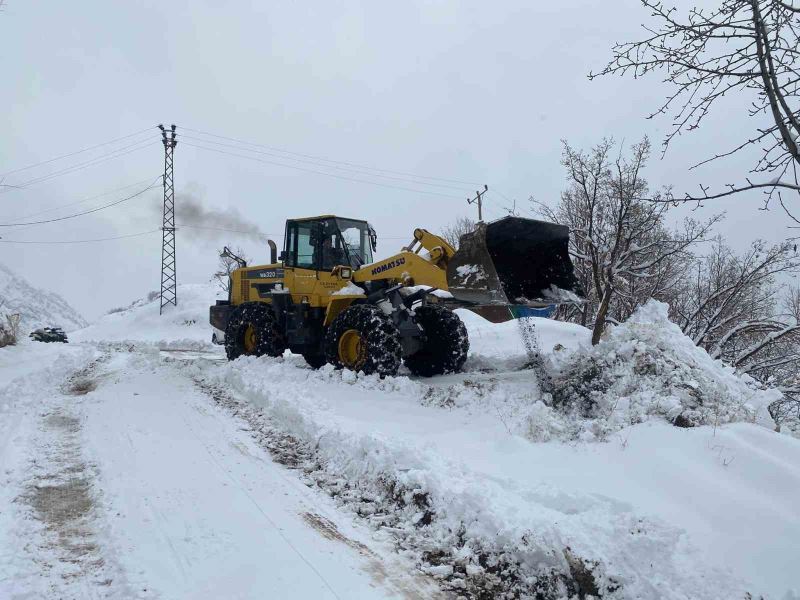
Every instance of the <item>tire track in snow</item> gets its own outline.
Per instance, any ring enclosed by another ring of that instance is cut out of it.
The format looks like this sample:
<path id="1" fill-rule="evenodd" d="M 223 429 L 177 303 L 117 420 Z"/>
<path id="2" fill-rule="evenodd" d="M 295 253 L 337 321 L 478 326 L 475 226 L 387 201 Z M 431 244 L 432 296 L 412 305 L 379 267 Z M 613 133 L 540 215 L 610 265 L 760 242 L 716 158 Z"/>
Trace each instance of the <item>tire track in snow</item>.
<path id="1" fill-rule="evenodd" d="M 269 524 L 276 533 L 284 540 L 287 545 L 311 570 L 327 588 L 336 599 L 342 600 L 330 583 L 298 548 L 292 542 L 258 502 L 241 483 L 234 478 L 231 474 L 219 461 L 201 436 L 197 434 L 188 419 L 184 419 L 187 431 L 197 440 L 204 449 L 213 463 L 218 469 L 231 483 L 236 488 L 246 497 Z"/>
<path id="2" fill-rule="evenodd" d="M 98 509 L 96 501 L 96 485 L 93 465 L 85 460 L 82 447 L 83 397 L 97 388 L 97 367 L 109 358 L 103 355 L 71 375 L 61 386 L 45 390 L 38 416 L 37 429 L 29 440 L 28 476 L 16 501 L 29 521 L 22 526 L 30 529 L 24 549 L 36 567 L 17 583 L 18 589 L 47 589 L 46 596 L 63 599 L 133 597 L 124 582 L 117 581 L 116 566 L 100 541 L 97 530 Z"/>
<path id="3" fill-rule="evenodd" d="M 314 512 L 305 512 L 300 515 L 307 525 L 326 539 L 338 542 L 353 549 L 366 559 L 367 565 L 366 569 L 377 583 L 388 588 L 407 600 L 442 600 L 446 597 L 437 584 L 421 574 L 413 573 L 409 574 L 393 572 L 392 566 L 389 565 L 365 545 L 344 535 L 332 521 Z M 272 435 L 265 439 L 256 433 L 265 434 L 264 423 L 256 421 L 245 405 L 215 386 L 210 386 L 198 380 L 193 380 L 194 384 L 220 408 L 246 425 L 243 430 L 249 432 L 256 443 L 270 454 L 274 461 L 290 469 L 300 467 L 306 459 L 310 459 L 301 443 L 291 437 L 276 430 L 271 431 Z M 234 444 L 240 453 L 253 457 L 237 444 Z M 198 412 L 206 413 L 202 407 L 198 407 Z"/>

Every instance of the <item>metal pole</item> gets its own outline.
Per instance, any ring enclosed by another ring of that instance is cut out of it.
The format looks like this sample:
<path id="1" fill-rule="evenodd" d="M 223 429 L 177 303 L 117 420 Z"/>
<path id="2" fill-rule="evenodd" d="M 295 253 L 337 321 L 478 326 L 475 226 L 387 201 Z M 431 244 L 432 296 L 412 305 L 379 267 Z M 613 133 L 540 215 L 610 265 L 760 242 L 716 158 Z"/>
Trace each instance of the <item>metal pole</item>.
<path id="1" fill-rule="evenodd" d="M 162 250 L 160 304 L 160 314 L 162 314 L 164 307 L 170 304 L 177 306 L 176 256 L 175 233 L 173 152 L 177 144 L 176 135 L 176 127 L 173 123 L 169 132 L 162 125 L 158 126 L 162 133 L 162 140 L 165 150 L 163 183 L 164 193 L 162 229 Z"/>
<path id="2" fill-rule="evenodd" d="M 467 198 L 467 202 L 470 204 L 477 203 L 478 209 L 478 221 L 481 222 L 483 221 L 482 216 L 482 197 L 488 190 L 488 185 L 484 184 L 484 191 L 476 191 L 476 198 Z"/>

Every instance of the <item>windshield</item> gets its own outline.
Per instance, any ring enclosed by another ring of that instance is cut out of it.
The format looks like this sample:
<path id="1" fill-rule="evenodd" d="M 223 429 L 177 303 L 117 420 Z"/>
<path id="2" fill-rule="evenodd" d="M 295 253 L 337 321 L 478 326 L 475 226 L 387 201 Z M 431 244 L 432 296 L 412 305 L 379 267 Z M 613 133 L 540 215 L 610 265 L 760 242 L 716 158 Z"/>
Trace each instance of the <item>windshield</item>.
<path id="1" fill-rule="evenodd" d="M 348 256 L 350 264 L 353 268 L 357 268 L 364 264 L 372 263 L 372 249 L 370 235 L 370 228 L 368 224 L 364 222 L 337 218 L 336 220 L 343 243 Z"/>

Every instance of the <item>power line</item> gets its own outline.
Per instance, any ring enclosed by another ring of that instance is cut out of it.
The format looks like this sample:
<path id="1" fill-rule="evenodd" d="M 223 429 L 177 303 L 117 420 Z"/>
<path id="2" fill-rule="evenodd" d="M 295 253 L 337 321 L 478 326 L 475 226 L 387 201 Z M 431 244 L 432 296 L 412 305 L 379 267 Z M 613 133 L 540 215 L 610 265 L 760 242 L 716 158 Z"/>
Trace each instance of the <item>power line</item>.
<path id="1" fill-rule="evenodd" d="M 234 233 L 239 233 L 247 235 L 268 238 L 272 237 L 277 238 L 281 238 L 285 236 L 284 232 L 279 234 L 271 233 L 256 232 L 232 229 L 217 227 L 180 224 L 176 224 L 176 228 L 180 229 L 184 228 L 210 230 L 220 231 Z M 378 235 L 379 240 L 410 240 L 413 236 L 412 232 L 403 236 L 388 236 Z"/>
<path id="2" fill-rule="evenodd" d="M 0 243 L 23 244 L 76 244 L 101 242 L 124 239 L 130 238 L 161 232 L 161 228 L 132 234 L 105 238 L 77 240 L 53 241 L 40 241 L 18 240 L 10 240 L 0 239 Z"/>
<path id="3" fill-rule="evenodd" d="M 16 169 L 3 173 L 0 177 L 4 177 L 16 173 L 31 169 L 35 167 L 51 163 L 102 147 L 139 135 L 152 129 L 152 127 L 148 127 L 148 128 L 105 142 L 85 148 L 63 155 Z"/>
<path id="4" fill-rule="evenodd" d="M 243 158 L 254 161 L 298 170 L 339 179 L 406 191 L 457 199 L 461 197 L 448 194 L 444 194 L 439 192 L 409 188 L 378 182 L 348 177 L 341 175 L 319 171 L 299 166 L 261 159 L 252 156 L 230 152 L 218 149 L 195 145 L 187 142 L 183 142 L 184 145 L 196 148 Z"/>
<path id="5" fill-rule="evenodd" d="M 269 236 L 277 236 L 277 234 L 262 233 L 254 231 L 238 230 L 218 227 L 177 224 L 176 226 L 178 229 L 183 228 L 197 229 L 208 230 L 212 230 L 235 233 L 239 233 L 247 235 L 266 238 Z"/>
<path id="6" fill-rule="evenodd" d="M 147 142 L 142 145 L 142 140 L 134 144 L 111 152 L 86 162 L 71 166 L 47 175 L 24 182 L 15 187 L 18 189 L 24 189 L 31 185 L 84 169 L 94 165 L 138 151 L 151 146 L 158 142 Z M 14 190 L 10 189 L 0 193 L 7 193 Z"/>
<path id="7" fill-rule="evenodd" d="M 244 144 L 268 149 L 286 154 L 322 161 L 375 171 L 409 176 L 421 179 L 426 179 L 461 184 L 469 186 L 479 185 L 474 182 L 437 177 L 419 175 L 412 173 L 401 171 L 377 168 L 350 162 L 336 160 L 308 154 L 299 153 L 276 147 L 242 140 L 186 127 L 182 127 L 182 129 L 188 131 L 208 136 Z"/>
<path id="8" fill-rule="evenodd" d="M 57 218 L 38 221 L 10 223 L 11 224 L 0 223 L 0 227 L 10 227 L 28 225 L 37 225 L 61 221 L 97 212 L 120 204 L 135 198 L 156 187 L 154 184 L 156 180 L 154 180 L 149 186 L 129 196 L 105 205 L 77 213 Z M 160 175 L 157 179 L 161 179 Z"/>
<path id="9" fill-rule="evenodd" d="M 466 191 L 466 187 L 449 184 L 422 181 L 405 177 L 401 177 L 390 175 L 386 175 L 371 171 L 366 168 L 350 168 L 326 164 L 317 160 L 308 160 L 301 158 L 293 158 L 270 152 L 241 147 L 241 144 L 237 145 L 224 143 L 197 137 L 184 135 L 180 135 L 181 139 L 187 139 L 215 145 L 273 157 L 285 160 L 290 160 L 330 169 L 334 169 L 346 172 L 365 175 L 420 185 L 424 185 L 445 188 L 462 191 Z"/>
<path id="10" fill-rule="evenodd" d="M 133 183 L 110 190 L 104 192 L 84 199 L 60 205 L 32 213 L 30 213 L 16 217 L 20 219 L 28 218 L 32 217 L 77 205 L 105 196 L 136 186 L 152 181 L 150 178 L 146 178 Z"/>

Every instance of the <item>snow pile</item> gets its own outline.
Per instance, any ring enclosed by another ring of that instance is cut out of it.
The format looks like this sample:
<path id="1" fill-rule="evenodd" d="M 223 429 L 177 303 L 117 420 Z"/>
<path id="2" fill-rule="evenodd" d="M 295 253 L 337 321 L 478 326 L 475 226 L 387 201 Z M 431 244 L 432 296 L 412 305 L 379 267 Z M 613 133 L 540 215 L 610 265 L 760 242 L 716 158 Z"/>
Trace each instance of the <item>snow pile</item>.
<path id="1" fill-rule="evenodd" d="M 356 295 L 365 296 L 363 289 L 355 284 L 351 281 L 348 281 L 346 286 L 338 290 L 330 292 L 332 296 L 337 296 Z"/>
<path id="2" fill-rule="evenodd" d="M 539 317 L 526 317 L 501 323 L 492 323 L 471 311 L 464 309 L 459 309 L 455 311 L 467 327 L 470 343 L 470 353 L 465 367 L 466 371 L 494 371 L 504 369 L 520 369 L 530 358 L 526 350 L 523 332 L 532 332 L 541 351 L 546 354 L 562 349 L 567 350 L 576 350 L 591 345 L 591 331 L 577 324 L 561 322 Z"/>
<path id="3" fill-rule="evenodd" d="M 600 344 L 560 357 L 558 353 L 553 358 L 556 374 L 551 406 L 573 417 L 573 421 L 562 425 L 584 439 L 606 438 L 610 432 L 644 421 L 653 416 L 661 417 L 678 426 L 718 425 L 740 421 L 755 422 L 774 427 L 766 407 L 781 396 L 776 390 L 761 390 L 750 377 L 738 375 L 733 369 L 712 358 L 682 333 L 678 326 L 668 320 L 668 305 L 652 300 L 642 307 L 626 322 L 612 329 Z"/>
<path id="4" fill-rule="evenodd" d="M 379 403 L 378 395 L 418 395 L 426 386 L 402 377 L 381 379 L 376 376 L 362 377 L 348 371 L 335 371 L 329 364 L 317 371 L 294 367 L 284 359 L 246 357 L 214 368 L 189 366 L 193 378 L 246 419 L 272 453 L 285 463 L 303 470 L 308 480 L 379 529 L 392 535 L 397 545 L 416 560 L 422 571 L 442 581 L 446 588 L 469 597 L 505 598 L 538 597 L 547 600 L 602 592 L 612 599 L 620 583 L 596 561 L 584 561 L 553 528 L 551 513 L 518 521 L 502 487 L 465 468 L 460 462 L 442 458 L 437 451 L 378 433 L 357 432 L 324 409 L 323 390 L 353 397 L 364 395 Z M 249 399 L 255 410 L 237 402 L 226 390 L 235 389 Z"/>
<path id="5" fill-rule="evenodd" d="M 20 337 L 22 338 L 33 329 L 46 326 L 58 326 L 68 332 L 88 325 L 85 319 L 58 294 L 34 287 L 21 277 L 17 275 L 4 265 L 0 264 L 0 319 L 5 320 L 4 315 L 17 313 L 21 314 L 20 327 Z"/>
<path id="6" fill-rule="evenodd" d="M 663 424 L 641 424 L 623 431 L 623 444 L 533 444 L 509 431 L 500 416 L 425 405 L 423 397 L 434 385 L 404 377 L 379 379 L 325 367 L 313 372 L 296 356 L 279 358 L 242 358 L 232 363 L 200 364 L 180 368 L 235 405 L 237 397 L 247 400 L 235 409 L 248 418 L 252 432 L 273 452 L 304 473 L 304 477 L 384 533 L 450 591 L 469 597 L 535 597 L 550 599 L 601 594 L 605 598 L 744 598 L 746 591 L 787 590 L 787 576 L 777 575 L 788 557 L 797 557 L 790 532 L 800 532 L 800 521 L 784 518 L 794 501 L 792 489 L 800 482 L 792 464 L 800 455 L 797 441 L 747 423 L 719 429 L 712 447 L 710 428 L 681 429 Z M 508 380 L 497 379 L 495 394 L 509 393 Z M 754 555 L 764 552 L 765 559 L 749 565 Z M 749 533 L 741 532 L 729 522 L 742 523 Z M 764 455 L 751 453 L 754 445 L 764 448 Z M 735 563 L 738 574 L 727 571 Z"/>
<path id="7" fill-rule="evenodd" d="M 71 341 L 82 342 L 93 341 L 155 345 L 161 348 L 190 349 L 199 349 L 211 346 L 211 328 L 209 324 L 209 308 L 216 300 L 226 298 L 225 294 L 214 284 L 180 284 L 177 290 L 177 306 L 165 306 L 163 314 L 159 314 L 160 300 L 158 296 L 150 296 L 136 301 L 124 309 L 117 309 L 90 326 L 75 332 L 70 337 Z"/>

